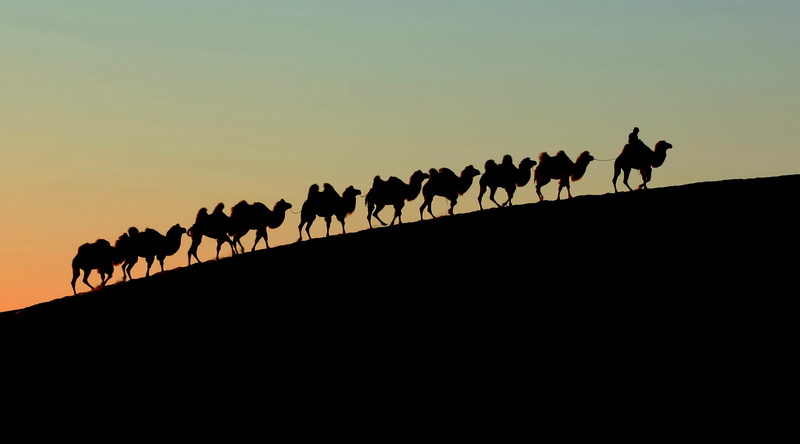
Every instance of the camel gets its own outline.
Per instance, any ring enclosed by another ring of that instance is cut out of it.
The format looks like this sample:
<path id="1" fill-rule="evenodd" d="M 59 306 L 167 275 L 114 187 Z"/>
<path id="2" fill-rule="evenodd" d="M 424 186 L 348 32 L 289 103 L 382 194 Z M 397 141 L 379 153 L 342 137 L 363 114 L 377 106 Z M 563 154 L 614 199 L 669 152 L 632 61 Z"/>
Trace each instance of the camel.
<path id="1" fill-rule="evenodd" d="M 156 258 L 158 259 L 162 273 L 164 270 L 164 261 L 167 256 L 174 255 L 180 247 L 183 234 L 188 231 L 177 223 L 168 230 L 166 236 L 154 229 L 148 228 L 141 232 L 134 227 L 129 228 L 127 235 L 129 239 L 127 255 L 126 259 L 122 266 L 123 272 L 123 279 L 129 278 L 133 280 L 131 272 L 133 267 L 138 261 L 139 257 L 145 258 L 147 265 L 146 277 L 149 277 L 152 265 Z"/>
<path id="2" fill-rule="evenodd" d="M 585 173 L 589 163 L 595 158 L 587 151 L 582 152 L 574 162 L 568 157 L 564 151 L 559 151 L 556 155 L 551 157 L 545 152 L 541 153 L 539 159 L 539 163 L 534 172 L 535 190 L 541 202 L 544 198 L 541 192 L 541 188 L 550 182 L 551 179 L 558 179 L 559 181 L 557 200 L 560 200 L 560 195 L 562 188 L 566 187 L 569 199 L 573 198 L 570 191 L 570 180 L 573 182 L 580 180 Z"/>
<path id="3" fill-rule="evenodd" d="M 285 214 L 288 209 L 293 208 L 291 204 L 282 199 L 275 203 L 271 211 L 264 203 L 256 202 L 250 204 L 243 200 L 231 208 L 231 227 L 228 232 L 234 243 L 242 251 L 244 251 L 244 247 L 241 242 L 241 238 L 251 230 L 256 230 L 256 238 L 251 251 L 255 251 L 257 245 L 262 238 L 268 250 L 270 247 L 268 243 L 267 228 L 275 229 L 282 225 L 285 219 Z"/>
<path id="4" fill-rule="evenodd" d="M 195 224 L 187 230 L 187 235 L 193 239 L 187 254 L 189 266 L 191 263 L 191 258 L 194 257 L 199 264 L 200 261 L 197 255 L 197 250 L 204 236 L 217 240 L 216 255 L 218 261 L 222 243 L 226 242 L 230 244 L 233 256 L 237 253 L 234 243 L 227 234 L 230 228 L 230 217 L 223 213 L 224 207 L 224 203 L 219 203 L 210 215 L 206 208 L 201 208 L 197 214 Z"/>
<path id="5" fill-rule="evenodd" d="M 430 175 L 419 170 L 412 174 L 407 185 L 400 179 L 393 176 L 384 182 L 379 176 L 375 176 L 372 187 L 366 195 L 365 199 L 368 210 L 367 218 L 370 228 L 372 228 L 371 218 L 373 216 L 384 226 L 388 225 L 379 218 L 378 214 L 386 205 L 391 205 L 395 208 L 394 216 L 389 225 L 393 225 L 396 219 L 402 225 L 401 213 L 406 201 L 412 201 L 420 194 L 422 183 Z"/>
<path id="6" fill-rule="evenodd" d="M 440 196 L 444 197 L 450 201 L 449 215 L 454 215 L 454 207 L 457 203 L 458 196 L 466 193 L 471 186 L 474 178 L 481 173 L 470 164 L 462 170 L 461 176 L 457 176 L 453 171 L 447 168 L 442 168 L 438 170 L 432 169 L 429 170 L 429 179 L 423 187 L 422 191 L 425 201 L 420 207 L 420 219 L 423 220 L 423 212 L 426 207 L 430 215 L 435 218 L 431 206 L 434 196 Z"/>
<path id="7" fill-rule="evenodd" d="M 298 227 L 299 237 L 298 242 L 302 240 L 302 231 L 304 224 L 308 238 L 311 239 L 310 228 L 313 222 L 317 216 L 323 217 L 326 222 L 326 237 L 330 236 L 330 226 L 333 215 L 339 220 L 342 226 L 342 233 L 346 233 L 345 226 L 345 218 L 355 210 L 356 203 L 355 202 L 356 196 L 361 195 L 361 191 L 351 186 L 347 187 L 341 196 L 335 190 L 330 184 L 324 183 L 322 191 L 319 191 L 319 187 L 316 183 L 310 187 L 307 200 L 304 203 L 301 210 L 301 221 Z"/>
<path id="8" fill-rule="evenodd" d="M 646 185 L 651 179 L 652 169 L 659 167 L 663 164 L 666 158 L 667 150 L 673 147 L 671 144 L 663 140 L 656 143 L 654 151 L 652 150 L 639 140 L 638 143 L 632 140 L 631 143 L 626 144 L 614 163 L 614 175 L 612 181 L 616 193 L 618 192 L 616 183 L 621 171 L 624 173 L 623 180 L 624 185 L 631 191 L 633 191 L 628 182 L 631 169 L 637 169 L 642 177 L 643 181 L 637 189 L 647 189 Z"/>
<path id="9" fill-rule="evenodd" d="M 76 282 L 82 270 L 84 275 L 83 282 L 94 291 L 95 287 L 88 282 L 88 278 L 92 270 L 97 270 L 102 278 L 101 286 L 104 286 L 112 276 L 114 267 L 124 260 L 116 249 L 105 239 L 99 239 L 93 243 L 85 243 L 79 247 L 76 255 L 71 262 L 73 274 L 71 284 L 73 290 L 73 294 L 77 296 L 76 286 Z"/>
<path id="10" fill-rule="evenodd" d="M 478 200 L 480 208 L 483 209 L 482 202 L 482 198 L 488 187 L 490 191 L 489 199 L 499 207 L 503 207 L 507 205 L 511 206 L 513 197 L 517 187 L 521 187 L 527 184 L 531 178 L 531 169 L 538 163 L 527 157 L 522 160 L 518 168 L 514 165 L 510 155 L 505 155 L 500 165 L 493 160 L 487 160 L 485 164 L 485 171 L 479 181 L 480 189 Z M 508 198 L 501 206 L 495 199 L 495 194 L 498 188 L 502 188 L 506 191 Z"/>

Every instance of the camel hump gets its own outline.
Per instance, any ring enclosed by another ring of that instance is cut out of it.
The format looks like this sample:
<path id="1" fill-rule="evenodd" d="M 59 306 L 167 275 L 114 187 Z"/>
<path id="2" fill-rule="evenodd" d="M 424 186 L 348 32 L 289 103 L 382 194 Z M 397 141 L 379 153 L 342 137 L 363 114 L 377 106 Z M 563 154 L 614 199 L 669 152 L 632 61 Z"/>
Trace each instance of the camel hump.
<path id="1" fill-rule="evenodd" d="M 324 183 L 322 193 L 323 193 L 328 196 L 339 196 L 338 192 L 336 191 L 332 185 L 328 183 Z"/>
<path id="2" fill-rule="evenodd" d="M 506 154 L 505 156 L 504 154 L 501 164 L 505 165 L 509 165 L 513 166 L 513 163 L 512 156 L 508 154 Z"/>
<path id="3" fill-rule="evenodd" d="M 547 162 L 551 157 L 547 152 L 541 152 L 538 158 L 539 159 L 539 163 Z"/>
<path id="4" fill-rule="evenodd" d="M 161 233 L 154 229 L 148 227 L 148 228 L 145 229 L 144 234 L 150 236 L 156 235 L 160 236 L 161 234 Z"/>
<path id="5" fill-rule="evenodd" d="M 215 214 L 221 214 L 223 211 L 225 207 L 224 203 L 221 202 L 217 204 L 212 213 Z"/>
<path id="6" fill-rule="evenodd" d="M 399 185 L 403 185 L 405 184 L 400 178 L 393 176 L 390 177 L 390 178 L 385 181 L 385 183 L 395 187 Z"/>
<path id="7" fill-rule="evenodd" d="M 485 170 L 485 171 L 489 171 L 494 169 L 494 168 L 498 166 L 496 162 L 492 159 L 490 159 L 486 161 L 484 166 Z"/>
<path id="8" fill-rule="evenodd" d="M 439 169 L 439 174 L 446 177 L 451 178 L 457 178 L 458 176 L 451 170 L 448 168 L 444 167 Z"/>
<path id="9" fill-rule="evenodd" d="M 382 184 L 384 182 L 382 178 L 378 175 L 376 175 L 373 180 L 373 186 Z"/>
<path id="10" fill-rule="evenodd" d="M 250 207 L 250 205 L 251 204 L 247 203 L 244 199 L 236 204 L 232 207 L 231 208 L 231 216 L 233 217 L 234 216 L 238 217 L 238 216 L 246 214 Z"/>
<path id="11" fill-rule="evenodd" d="M 566 154 L 564 150 L 559 150 L 554 157 L 557 158 L 561 159 L 565 159 L 569 160 L 569 158 L 567 154 Z"/>

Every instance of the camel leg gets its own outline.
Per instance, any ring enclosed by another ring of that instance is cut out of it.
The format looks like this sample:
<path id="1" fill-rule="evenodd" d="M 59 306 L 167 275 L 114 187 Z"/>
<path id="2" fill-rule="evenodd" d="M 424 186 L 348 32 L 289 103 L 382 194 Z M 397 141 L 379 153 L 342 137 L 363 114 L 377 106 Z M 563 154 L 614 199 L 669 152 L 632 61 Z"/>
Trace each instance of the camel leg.
<path id="1" fill-rule="evenodd" d="M 149 277 L 150 275 L 150 270 L 155 259 L 155 257 L 148 257 L 147 259 L 146 257 L 147 266 L 146 277 Z"/>
<path id="2" fill-rule="evenodd" d="M 188 265 L 191 265 L 191 258 L 194 257 L 197 263 L 201 263 L 197 255 L 197 251 L 200 244 L 202 240 L 202 236 L 198 237 L 192 237 L 192 242 L 189 249 L 187 253 L 188 261 Z"/>
<path id="3" fill-rule="evenodd" d="M 71 284 L 73 291 L 74 295 L 78 295 L 77 294 L 75 286 L 78 279 L 80 275 L 80 270 L 78 269 L 74 269 L 73 267 L 73 274 L 71 282 Z"/>
<path id="4" fill-rule="evenodd" d="M 629 186 L 628 181 L 630 173 L 630 169 L 623 169 L 623 184 L 630 190 L 628 191 L 633 191 L 633 189 Z"/>
<path id="5" fill-rule="evenodd" d="M 457 203 L 457 197 L 455 197 L 451 200 L 451 204 L 449 209 L 448 212 L 449 215 L 454 215 L 454 208 Z"/>
<path id="6" fill-rule="evenodd" d="M 244 237 L 238 233 L 232 238 L 233 242 L 237 249 L 237 251 L 245 252 L 245 248 L 241 242 L 241 238 Z"/>
<path id="7" fill-rule="evenodd" d="M 326 218 L 325 216 L 326 228 L 326 237 L 329 237 L 330 235 L 330 226 L 332 221 L 332 217 L 331 216 L 327 216 Z"/>
<path id="8" fill-rule="evenodd" d="M 506 189 L 507 195 L 508 197 L 506 202 L 504 202 L 502 206 L 505 207 L 506 205 L 511 206 L 513 205 L 511 201 L 515 193 L 516 187 L 515 185 L 514 187 L 508 188 Z"/>
<path id="9" fill-rule="evenodd" d="M 480 209 L 483 210 L 482 202 L 482 198 L 486 191 L 486 186 L 481 186 L 480 189 L 478 199 Z"/>
<path id="10" fill-rule="evenodd" d="M 138 261 L 138 256 L 133 257 L 125 260 L 122 266 L 123 274 L 123 281 L 127 279 L 132 279 L 132 269 Z"/>
<path id="11" fill-rule="evenodd" d="M 304 223 L 305 225 L 305 230 L 307 234 L 307 238 L 310 239 L 312 238 L 310 232 L 310 228 L 317 216 L 313 215 L 309 218 L 301 221 L 300 225 L 298 227 L 299 236 L 298 241 L 302 241 L 302 230 Z"/>
<path id="12" fill-rule="evenodd" d="M 94 290 L 94 287 L 89 283 L 88 278 L 91 273 L 91 269 L 84 269 L 84 277 L 82 281 L 89 287 L 93 290 Z"/>
<path id="13" fill-rule="evenodd" d="M 158 258 L 158 259 L 160 266 L 160 271 L 163 272 L 164 272 L 164 262 L 165 258 L 161 257 Z"/>
<path id="14" fill-rule="evenodd" d="M 386 206 L 384 205 L 376 205 L 373 215 L 383 226 L 386 226 L 387 224 L 379 218 L 378 213 Z M 371 222 L 370 224 L 370 228 L 372 228 Z"/>
<path id="15" fill-rule="evenodd" d="M 255 251 L 258 243 L 261 239 L 263 239 L 265 243 L 267 249 L 269 249 L 268 239 L 267 234 L 267 230 L 268 229 L 264 228 L 262 229 L 258 229 L 256 232 L 256 238 L 255 242 L 251 251 Z"/>
<path id="16" fill-rule="evenodd" d="M 557 200 L 560 200 L 560 194 L 563 188 L 567 188 L 568 198 L 571 199 L 572 197 L 570 191 L 569 177 L 565 179 L 561 179 L 559 182 L 559 186 L 558 191 Z"/>
<path id="17" fill-rule="evenodd" d="M 222 242 L 225 242 L 221 239 L 217 239 L 216 254 L 216 260 L 219 260 L 219 255 L 221 248 Z"/>
<path id="18" fill-rule="evenodd" d="M 646 169 L 639 170 L 643 181 L 641 185 L 637 188 L 640 189 L 647 189 L 646 183 L 650 181 L 652 170 L 651 168 L 648 168 Z"/>
<path id="19" fill-rule="evenodd" d="M 338 218 L 342 226 L 342 234 L 346 234 L 345 225 L 345 218 L 346 216 L 340 218 Z"/>
<path id="20" fill-rule="evenodd" d="M 431 208 L 433 196 L 429 197 L 426 197 L 424 202 L 423 203 L 420 207 L 420 220 L 423 220 L 423 212 L 426 207 L 428 212 L 431 216 L 431 217 L 435 218 L 435 216 L 433 213 Z"/>
<path id="21" fill-rule="evenodd" d="M 537 180 L 536 182 L 535 189 L 540 202 L 544 200 L 543 194 L 541 192 L 541 188 L 549 183 L 550 180 L 549 177 L 541 177 L 541 180 Z M 539 177 L 538 175 L 537 178 Z"/>
<path id="22" fill-rule="evenodd" d="M 101 278 L 101 285 L 104 286 L 111 278 L 113 274 L 113 267 L 110 272 L 106 273 L 104 272 L 100 272 Z"/>
<path id="23" fill-rule="evenodd" d="M 612 179 L 612 183 L 614 188 L 615 193 L 618 193 L 618 191 L 616 183 L 622 169 L 615 164 L 614 167 L 614 174 Z"/>
<path id="24" fill-rule="evenodd" d="M 404 205 L 404 203 L 400 203 L 400 204 L 394 206 L 394 216 L 390 224 L 390 225 L 394 225 L 395 221 L 396 219 L 400 225 L 401 223 L 402 225 L 401 215 L 402 209 Z"/>
<path id="25" fill-rule="evenodd" d="M 492 187 L 491 189 L 490 187 L 490 199 L 498 208 L 503 206 L 496 201 L 495 196 L 497 189 L 496 187 Z"/>

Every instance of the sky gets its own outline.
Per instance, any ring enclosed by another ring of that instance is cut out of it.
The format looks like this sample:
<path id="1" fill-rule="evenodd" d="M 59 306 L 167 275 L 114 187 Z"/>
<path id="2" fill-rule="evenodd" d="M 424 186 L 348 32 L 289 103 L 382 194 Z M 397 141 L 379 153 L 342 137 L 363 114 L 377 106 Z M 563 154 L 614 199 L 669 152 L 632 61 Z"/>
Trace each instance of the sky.
<path id="1" fill-rule="evenodd" d="M 16 309 L 70 295 L 71 261 L 79 245 L 102 237 L 112 242 L 130 226 L 165 231 L 175 223 L 190 227 L 199 208 L 225 203 L 228 209 L 242 199 L 271 205 L 284 198 L 299 212 L 310 185 L 330 182 L 340 193 L 350 184 L 367 193 L 374 176 L 409 178 L 413 170 L 446 167 L 458 172 L 470 163 L 482 171 L 485 161 L 511 154 L 515 160 L 563 150 L 574 159 L 586 149 L 598 159 L 616 158 L 634 125 L 641 129 L 640 138 L 651 147 L 662 138 L 673 145 L 663 166 L 653 171 L 652 188 L 706 181 L 800 173 L 800 150 L 797 144 L 800 110 L 800 5 L 797 1 L 681 0 L 670 1 L 376 0 L 140 0 L 0 1 L 0 311 Z M 572 188 L 574 195 L 611 193 L 612 162 L 595 162 Z M 271 246 L 295 242 L 299 215 L 289 213 L 283 226 L 270 232 Z M 347 221 L 348 232 L 367 229 L 366 210 L 361 201 Z M 476 185 L 458 200 L 457 214 L 477 210 Z M 186 266 L 187 237 L 178 253 L 165 261 L 168 269 Z M 517 191 L 516 204 L 537 202 L 532 184 Z M 404 222 L 418 221 L 419 200 L 406 204 Z M 199 252 L 201 259 L 214 259 L 213 243 L 206 238 Z M 433 207 L 438 216 L 446 213 L 447 203 L 439 197 Z M 311 235 L 324 237 L 324 221 L 315 222 Z M 555 199 L 555 182 L 542 189 L 547 200 Z M 133 269 L 134 277 L 144 276 L 144 262 Z M 249 249 L 255 237 L 252 232 L 242 240 Z M 123 275 L 118 267 L 111 283 Z"/>

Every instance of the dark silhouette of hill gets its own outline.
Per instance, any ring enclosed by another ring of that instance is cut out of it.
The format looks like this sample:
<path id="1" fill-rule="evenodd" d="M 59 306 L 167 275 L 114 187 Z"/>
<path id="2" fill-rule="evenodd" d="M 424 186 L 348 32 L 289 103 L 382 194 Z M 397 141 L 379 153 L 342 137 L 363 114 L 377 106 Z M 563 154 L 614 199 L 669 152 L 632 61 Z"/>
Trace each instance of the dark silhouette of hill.
<path id="1" fill-rule="evenodd" d="M 137 398 L 159 411 L 188 413 L 204 418 L 226 412 L 242 428 L 258 412 L 252 400 L 271 408 L 289 428 L 304 431 L 311 423 L 360 428 L 367 423 L 386 425 L 386 430 L 405 429 L 410 416 L 442 422 L 442 415 L 529 425 L 529 404 L 535 404 L 565 430 L 627 430 L 634 421 L 654 430 L 673 430 L 678 422 L 724 428 L 733 417 L 776 416 L 772 395 L 786 393 L 793 343 L 796 238 L 794 218 L 800 175 L 703 183 L 493 209 L 305 241 L 169 271 L 0 315 L 3 363 L 9 384 L 46 391 L 70 388 L 83 394 L 101 393 L 130 407 Z"/>
<path id="2" fill-rule="evenodd" d="M 70 296 L 0 315 L 0 329 L 6 338 L 52 337 L 62 341 L 73 336 L 103 340 L 121 337 L 146 343 L 219 340 L 244 347 L 265 342 L 341 341 L 375 347 L 406 339 L 436 338 L 444 349 L 451 334 L 459 343 L 493 341 L 500 347 L 515 347 L 534 332 L 564 339 L 584 337 L 589 330 L 630 342 L 634 330 L 648 331 L 661 338 L 709 327 L 727 319 L 725 312 L 738 310 L 742 300 L 759 301 L 784 295 L 793 285 L 792 274 L 797 246 L 793 220 L 800 182 L 800 175 L 710 182 L 492 209 L 311 240 L 176 269 L 75 296 Z"/>

